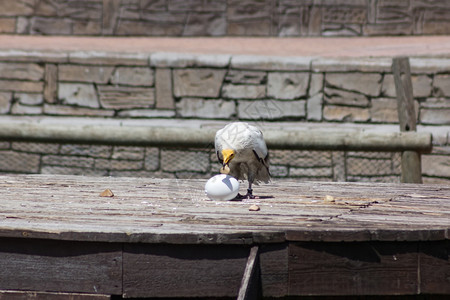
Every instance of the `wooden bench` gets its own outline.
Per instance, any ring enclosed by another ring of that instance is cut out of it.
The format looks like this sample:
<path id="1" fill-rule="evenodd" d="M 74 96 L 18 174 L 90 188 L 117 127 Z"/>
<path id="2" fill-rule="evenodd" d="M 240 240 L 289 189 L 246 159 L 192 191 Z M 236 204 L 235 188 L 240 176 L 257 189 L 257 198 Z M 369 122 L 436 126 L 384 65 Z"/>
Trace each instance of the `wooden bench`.
<path id="1" fill-rule="evenodd" d="M 183 180 L 41 175 L 2 175 L 0 182 L 0 283 L 1 297 L 16 299 L 24 292 L 37 298 L 43 295 L 82 299 L 108 298 L 111 294 L 132 297 L 238 297 L 242 299 L 307 295 L 377 295 L 450 294 L 450 241 L 450 187 L 439 185 L 355 183 L 282 182 L 256 187 L 255 192 L 261 199 L 223 202 L 207 200 L 203 191 L 205 180 Z M 109 188 L 114 193 L 114 197 L 100 197 L 100 193 Z M 260 207 L 260 211 L 250 211 L 249 207 L 254 204 Z"/>

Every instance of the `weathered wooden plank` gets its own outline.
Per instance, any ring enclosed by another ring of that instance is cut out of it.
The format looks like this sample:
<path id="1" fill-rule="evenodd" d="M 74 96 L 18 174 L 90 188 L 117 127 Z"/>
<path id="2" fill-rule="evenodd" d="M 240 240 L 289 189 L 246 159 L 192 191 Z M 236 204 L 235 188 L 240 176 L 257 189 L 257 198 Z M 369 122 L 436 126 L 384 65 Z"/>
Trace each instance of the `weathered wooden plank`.
<path id="1" fill-rule="evenodd" d="M 44 94 L 44 99 L 46 103 L 55 103 L 57 100 L 57 84 L 58 68 L 56 64 L 46 64 L 45 67 L 45 79 L 44 77 L 45 82 L 43 96 Z"/>
<path id="2" fill-rule="evenodd" d="M 392 69 L 394 77 L 397 99 L 398 114 L 401 132 L 416 132 L 416 117 L 414 105 L 414 101 L 409 59 L 406 57 L 397 57 L 393 59 Z M 410 150 L 402 151 L 401 174 L 401 182 L 406 183 L 422 183 L 422 178 L 420 153 L 418 151 Z"/>
<path id="3" fill-rule="evenodd" d="M 261 275 L 259 261 L 259 246 L 253 246 L 250 250 L 250 252 L 241 282 L 241 284 L 238 293 L 237 299 L 241 300 L 260 299 L 262 295 L 261 288 Z"/>
<path id="4" fill-rule="evenodd" d="M 120 294 L 122 290 L 122 260 L 121 245 L 96 243 L 81 243 L 32 239 L 22 239 L 0 238 L 0 289 L 69 292 L 100 294 Z"/>
<path id="5" fill-rule="evenodd" d="M 214 141 L 216 129 L 206 128 L 165 127 L 149 126 L 145 127 L 139 126 L 56 124 L 34 123 L 24 123 L 18 124 L 0 123 L 0 140 L 18 140 L 44 142 L 94 144 L 131 145 L 181 147 L 187 147 L 202 148 Z M 314 130 L 303 131 L 285 130 L 265 130 L 264 134 L 265 140 L 269 149 L 328 150 L 369 151 L 381 151 L 396 152 L 406 150 L 411 150 L 423 152 L 430 152 L 432 147 L 431 141 L 431 134 L 422 132 L 380 133 L 360 131 L 354 132 L 337 131 L 333 132 Z M 124 91 L 120 91 L 115 94 L 115 87 L 99 87 L 101 94 L 100 98 L 103 106 L 112 108 L 141 106 L 146 107 L 153 104 L 154 99 L 146 95 L 138 97 L 137 93 L 152 93 L 152 91 L 143 91 L 139 88 L 123 87 Z M 134 103 L 130 103 L 129 99 L 135 99 Z M 150 104 L 145 102 L 150 98 Z"/>
<path id="6" fill-rule="evenodd" d="M 429 243 L 420 242 L 419 263 L 420 292 L 426 294 L 450 294 L 450 244 L 448 240 L 446 241 L 441 241 Z"/>
<path id="7" fill-rule="evenodd" d="M 249 247 L 217 245 L 179 245 L 149 244 L 126 244 L 124 248 L 123 262 L 124 266 L 124 297 L 237 297 L 241 280 L 246 264 L 249 251 Z"/>
<path id="8" fill-rule="evenodd" d="M 394 77 L 397 99 L 399 121 L 400 125 L 401 132 L 416 131 L 416 116 L 414 106 L 414 101 L 411 77 L 409 60 L 408 57 L 394 57 L 392 65 L 392 69 Z"/>
<path id="9" fill-rule="evenodd" d="M 0 300 L 61 300 L 106 300 L 111 299 L 110 295 L 87 294 L 73 293 L 52 293 L 48 292 L 26 291 L 0 291 Z"/>
<path id="10" fill-rule="evenodd" d="M 418 292 L 417 269 L 418 255 L 417 251 L 418 243 L 368 243 L 305 243 L 289 244 L 289 295 L 378 295 L 401 294 L 414 294 Z"/>
<path id="11" fill-rule="evenodd" d="M 414 185 L 362 183 L 276 182 L 254 188 L 262 198 L 242 201 L 210 201 L 203 193 L 205 180 L 187 180 L 124 178 L 98 178 L 78 176 L 20 175 L 16 176 L 2 176 L 0 183 L 2 198 L 0 205 L 0 236 L 40 238 L 89 241 L 128 242 L 191 244 L 230 244 L 279 243 L 286 240 L 301 241 L 428 240 L 446 239 L 450 224 L 450 187 L 439 185 Z M 112 198 L 99 197 L 100 192 L 110 187 L 116 195 Z M 247 207 L 255 203 L 262 208 L 257 212 L 250 212 Z"/>
<path id="12" fill-rule="evenodd" d="M 278 244 L 268 244 L 260 245 L 260 261 L 262 292 L 264 297 L 282 297 L 288 295 L 288 243 L 280 243 Z"/>

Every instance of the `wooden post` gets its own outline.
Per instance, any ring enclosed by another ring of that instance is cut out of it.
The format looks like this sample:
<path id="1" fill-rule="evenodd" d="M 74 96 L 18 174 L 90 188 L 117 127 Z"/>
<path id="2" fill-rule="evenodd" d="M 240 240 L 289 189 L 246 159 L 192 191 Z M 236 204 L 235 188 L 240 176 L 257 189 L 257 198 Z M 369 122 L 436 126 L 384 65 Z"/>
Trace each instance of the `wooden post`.
<path id="1" fill-rule="evenodd" d="M 238 295 L 237 299 L 239 300 L 260 299 L 262 295 L 261 294 L 261 289 L 259 261 L 259 247 L 257 246 L 252 247 L 249 255 L 244 273 Z"/>
<path id="2" fill-rule="evenodd" d="M 407 57 L 397 57 L 393 59 L 392 69 L 394 77 L 397 99 L 398 114 L 400 126 L 400 131 L 405 132 L 412 131 L 416 131 L 416 119 L 413 94 L 409 60 Z M 401 183 L 422 183 L 421 170 L 421 160 L 420 153 L 416 151 L 402 151 L 401 166 Z"/>

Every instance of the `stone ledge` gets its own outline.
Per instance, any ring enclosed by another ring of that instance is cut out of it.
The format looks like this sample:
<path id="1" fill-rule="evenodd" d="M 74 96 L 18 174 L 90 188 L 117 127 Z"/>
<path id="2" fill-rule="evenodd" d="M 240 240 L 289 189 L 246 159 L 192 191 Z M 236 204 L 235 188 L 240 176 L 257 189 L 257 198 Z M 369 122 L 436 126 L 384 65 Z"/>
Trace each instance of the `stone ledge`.
<path id="1" fill-rule="evenodd" d="M 337 57 L 333 58 L 321 57 L 289 56 L 274 56 L 231 54 L 204 54 L 160 52 L 151 53 L 96 51 L 81 50 L 73 51 L 68 50 L 60 51 L 38 50 L 0 50 L 0 62 L 29 62 L 62 63 L 97 65 L 114 65 L 147 66 L 159 68 L 211 67 L 216 68 L 225 68 L 230 67 L 238 70 L 261 71 L 299 71 L 326 72 L 391 72 L 392 59 L 388 57 Z M 447 72 L 450 68 L 450 58 L 428 57 L 410 57 L 411 73 L 438 73 Z"/>
<path id="2" fill-rule="evenodd" d="M 178 53 L 174 53 L 160 52 L 158 53 L 154 53 L 150 55 L 150 66 L 155 67 L 163 67 L 161 68 L 170 67 L 178 68 L 191 67 L 200 67 L 204 66 L 211 67 L 223 68 L 228 66 L 230 62 L 231 55 L 219 54 L 200 54 Z"/>
<path id="3" fill-rule="evenodd" d="M 311 63 L 314 58 L 312 57 L 294 57 L 272 56 L 264 56 L 242 55 L 233 55 L 231 58 L 231 67 L 236 69 L 257 70 L 280 71 L 309 71 L 311 68 Z"/>

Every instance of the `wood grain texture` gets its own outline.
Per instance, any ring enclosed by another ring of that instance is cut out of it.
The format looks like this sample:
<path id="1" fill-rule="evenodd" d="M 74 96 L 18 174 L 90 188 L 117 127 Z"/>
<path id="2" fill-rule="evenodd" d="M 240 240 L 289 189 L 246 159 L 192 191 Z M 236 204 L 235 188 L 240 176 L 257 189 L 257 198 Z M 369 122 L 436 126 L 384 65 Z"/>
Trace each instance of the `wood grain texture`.
<path id="1" fill-rule="evenodd" d="M 450 226 L 450 187 L 441 185 L 384 184 L 364 183 L 333 183 L 282 181 L 255 187 L 254 193 L 261 198 L 242 201 L 211 201 L 203 194 L 205 180 L 187 180 L 38 175 L 1 176 L 0 186 L 2 200 L 0 204 L 0 236 L 89 241 L 188 244 L 230 244 L 249 245 L 255 243 L 280 243 L 287 240 L 298 241 L 357 241 L 372 240 L 401 241 L 440 240 L 447 239 Z M 115 197 L 99 197 L 100 192 L 110 187 Z M 257 204 L 262 210 L 255 212 L 247 211 L 251 204 Z"/>
<path id="2" fill-rule="evenodd" d="M 386 242 L 365 242 L 361 243 L 305 243 L 291 244 L 289 248 L 289 295 L 379 295 L 402 294 L 414 294 L 418 292 L 417 264 L 418 260 L 417 243 L 406 243 L 398 244 Z"/>
<path id="3" fill-rule="evenodd" d="M 250 250 L 246 265 L 239 290 L 237 300 L 245 300 L 260 299 L 262 295 L 261 288 L 261 277 L 259 259 L 259 246 L 253 246 Z"/>
<path id="4" fill-rule="evenodd" d="M 397 57 L 393 59 L 392 68 L 396 90 L 398 114 L 401 132 L 416 132 L 416 116 L 415 112 L 413 90 L 410 69 L 409 59 L 406 57 Z M 418 151 L 410 150 L 402 151 L 401 166 L 401 182 L 406 183 L 422 183 L 421 160 L 420 154 Z"/>
<path id="5" fill-rule="evenodd" d="M 266 244 L 260 246 L 260 253 L 259 255 L 260 261 L 262 292 L 264 297 L 280 297 L 288 295 L 288 243 L 281 243 L 279 244 Z"/>
<path id="6" fill-rule="evenodd" d="M 0 289 L 27 291 L 114 294 L 134 297 L 237 297 L 251 247 L 257 245 L 259 249 L 262 295 L 266 297 L 279 297 L 289 295 L 359 295 L 435 293 L 448 294 L 449 262 L 450 186 L 439 185 L 306 182 L 284 181 L 255 187 L 254 193 L 261 198 L 242 201 L 212 201 L 207 199 L 203 191 L 205 180 L 184 180 L 41 175 L 2 175 L 0 179 Z M 99 197 L 106 188 L 112 189 L 114 197 Z M 257 204 L 262 210 L 251 212 L 247 207 Z"/>
<path id="7" fill-rule="evenodd" d="M 64 241 L 57 241 L 30 239 L 0 238 L 0 289 L 25 290 L 89 293 L 94 294 L 120 294 L 122 290 L 122 255 L 120 245 L 115 245 L 100 243 L 76 243 Z"/>
<path id="8" fill-rule="evenodd" d="M 426 294 L 450 294 L 450 244 L 448 240 L 447 241 L 443 241 L 428 243 L 420 243 L 419 277 L 420 279 L 420 292 Z"/>
<path id="9" fill-rule="evenodd" d="M 111 296 L 107 295 L 86 294 L 74 293 L 56 293 L 42 292 L 20 291 L 0 291 L 0 300 L 106 300 L 111 299 Z"/>
<path id="10" fill-rule="evenodd" d="M 409 60 L 408 57 L 394 57 L 392 65 L 392 70 L 394 77 L 395 86 L 396 90 L 398 112 L 400 127 L 401 132 L 416 131 L 416 117 L 414 105 L 414 100 L 411 76 Z"/>
<path id="11" fill-rule="evenodd" d="M 148 244 L 138 245 L 125 245 L 124 252 L 124 297 L 216 297 L 237 296 L 240 284 L 245 268 L 249 251 L 248 247 L 241 247 L 221 245 L 178 245 Z"/>

